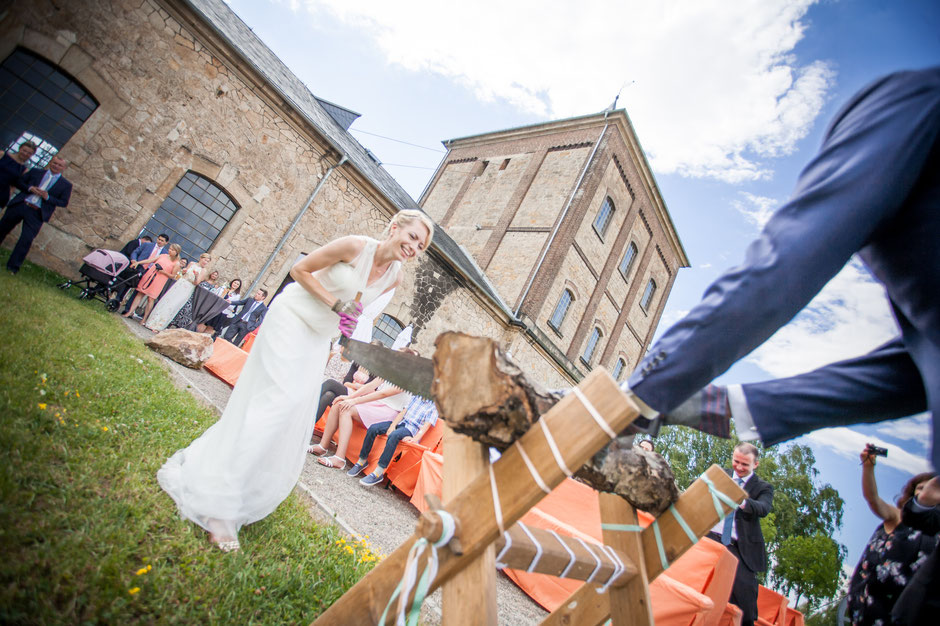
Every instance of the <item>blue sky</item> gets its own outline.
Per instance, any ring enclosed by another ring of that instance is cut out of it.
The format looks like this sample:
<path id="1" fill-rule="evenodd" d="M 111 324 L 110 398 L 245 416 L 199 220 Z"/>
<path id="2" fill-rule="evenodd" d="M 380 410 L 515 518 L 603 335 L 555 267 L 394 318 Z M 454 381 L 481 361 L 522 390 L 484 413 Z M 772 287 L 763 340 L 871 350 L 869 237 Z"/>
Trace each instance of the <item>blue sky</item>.
<path id="1" fill-rule="evenodd" d="M 742 259 L 744 250 L 772 210 L 786 199 L 801 168 L 814 153 L 829 119 L 854 92 L 883 73 L 940 63 L 940 5 L 929 0 L 841 0 L 753 1 L 697 0 L 662 2 L 581 0 L 577 2 L 481 0 L 471 3 L 310 0 L 228 0 L 230 6 L 317 95 L 363 114 L 350 129 L 412 196 L 418 198 L 444 154 L 441 140 L 604 110 L 619 92 L 619 103 L 630 115 L 693 267 L 681 270 L 665 310 L 661 330 L 696 304 L 708 283 Z M 856 262 L 837 276 L 803 314 L 719 379 L 724 382 L 751 382 L 808 370 L 833 360 L 863 353 L 896 334 L 882 290 Z M 847 502 L 841 540 L 848 548 L 847 566 L 852 569 L 877 522 L 861 498 L 858 454 L 867 440 L 891 449 L 877 471 L 882 497 L 893 498 L 912 474 L 926 469 L 928 415 L 880 425 L 822 431 L 797 440 L 814 448 L 821 480 L 833 484 Z"/>

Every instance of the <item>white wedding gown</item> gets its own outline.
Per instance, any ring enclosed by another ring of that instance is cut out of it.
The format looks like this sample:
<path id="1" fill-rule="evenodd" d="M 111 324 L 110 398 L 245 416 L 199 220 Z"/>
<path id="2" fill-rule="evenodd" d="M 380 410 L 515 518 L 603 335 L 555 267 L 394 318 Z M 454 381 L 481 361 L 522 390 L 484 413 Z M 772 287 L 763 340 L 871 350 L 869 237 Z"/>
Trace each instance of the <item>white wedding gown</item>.
<path id="1" fill-rule="evenodd" d="M 192 263 L 187 268 L 182 277 L 176 281 L 158 301 L 154 306 L 144 326 L 158 332 L 165 329 L 185 304 L 194 291 L 196 278 L 199 268 L 198 264 Z"/>
<path id="2" fill-rule="evenodd" d="M 160 485 L 174 500 L 183 516 L 217 535 L 236 537 L 240 527 L 266 517 L 289 495 L 299 477 L 306 458 L 306 448 L 314 429 L 316 407 L 332 340 L 338 333 L 339 316 L 298 284 L 292 283 L 273 301 L 221 419 L 187 447 L 176 452 L 156 474 Z M 367 286 L 378 241 L 365 237 L 366 246 L 353 263 L 339 263 L 314 273 L 325 289 L 342 300 L 352 300 L 359 291 L 365 306 L 394 284 L 401 263 L 394 261 L 383 276 Z"/>

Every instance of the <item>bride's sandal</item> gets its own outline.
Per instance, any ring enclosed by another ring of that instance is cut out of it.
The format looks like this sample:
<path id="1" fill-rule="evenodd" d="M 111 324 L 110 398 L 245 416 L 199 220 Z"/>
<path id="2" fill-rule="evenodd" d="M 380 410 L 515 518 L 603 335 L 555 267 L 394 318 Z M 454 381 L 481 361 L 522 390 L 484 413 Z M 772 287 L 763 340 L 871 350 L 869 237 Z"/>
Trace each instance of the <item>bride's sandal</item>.
<path id="1" fill-rule="evenodd" d="M 346 465 L 346 460 L 334 455 L 330 457 L 321 457 L 317 459 L 317 462 L 323 466 L 335 469 L 345 469 Z"/>
<path id="2" fill-rule="evenodd" d="M 240 547 L 239 541 L 237 540 L 223 541 L 215 542 L 215 544 L 222 552 L 226 553 L 238 551 Z"/>

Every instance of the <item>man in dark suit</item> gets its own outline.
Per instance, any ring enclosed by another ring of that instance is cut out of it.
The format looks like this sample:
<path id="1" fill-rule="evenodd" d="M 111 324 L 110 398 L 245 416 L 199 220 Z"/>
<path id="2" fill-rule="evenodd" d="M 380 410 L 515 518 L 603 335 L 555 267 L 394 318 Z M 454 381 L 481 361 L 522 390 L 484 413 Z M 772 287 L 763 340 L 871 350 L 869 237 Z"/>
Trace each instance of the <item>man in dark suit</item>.
<path id="1" fill-rule="evenodd" d="M 22 223 L 22 230 L 19 239 L 15 245 L 7 262 L 7 269 L 14 274 L 18 272 L 34 240 L 43 224 L 49 221 L 57 207 L 67 207 L 72 190 L 72 184 L 62 175 L 68 164 L 62 157 L 55 156 L 50 162 L 47 170 L 31 169 L 13 183 L 24 192 L 11 201 L 4 215 L 0 220 L 0 244 L 17 224 Z"/>
<path id="2" fill-rule="evenodd" d="M 930 410 L 933 424 L 932 463 L 940 469 L 940 297 L 940 268 L 936 250 L 940 235 L 940 75 L 940 66 L 924 70 L 896 73 L 878 80 L 861 91 L 838 113 L 826 133 L 821 150 L 801 174 L 792 198 L 771 217 L 758 239 L 749 246 L 742 264 L 726 273 L 707 289 L 702 301 L 654 345 L 627 383 L 649 419 L 661 414 L 666 423 L 678 423 L 729 438 L 731 417 L 740 439 L 760 439 L 768 446 L 824 427 L 894 419 Z M 856 253 L 885 289 L 901 335 L 868 354 L 794 377 L 740 386 L 715 386 L 708 383 L 758 346 L 795 316 Z"/>
<path id="3" fill-rule="evenodd" d="M 137 283 L 147 268 L 142 264 L 148 260 L 166 252 L 166 248 L 169 243 L 169 236 L 165 234 L 159 234 L 155 243 L 150 241 L 148 236 L 147 241 L 142 242 L 129 256 L 131 263 L 130 268 L 137 273 L 137 278 L 128 281 L 124 294 L 129 289 L 136 287 Z M 128 313 L 130 307 L 134 297 L 128 297 L 123 313 Z"/>
<path id="4" fill-rule="evenodd" d="M 263 302 L 267 295 L 267 291 L 259 288 L 252 298 L 248 298 L 231 302 L 231 306 L 244 306 L 235 316 L 232 322 L 221 336 L 235 345 L 240 345 L 246 335 L 256 329 L 262 322 L 267 310 Z M 213 339 L 219 336 L 218 332 L 213 335 Z"/>
<path id="5" fill-rule="evenodd" d="M 758 583 L 756 574 L 767 569 L 766 551 L 759 519 L 771 513 L 774 488 L 754 473 L 759 463 L 759 450 L 752 444 L 742 441 L 733 450 L 732 469 L 726 471 L 747 494 L 746 498 L 733 513 L 717 524 L 709 533 L 709 537 L 724 544 L 739 561 L 729 602 L 741 608 L 743 613 L 742 626 L 752 626 L 757 618 Z"/>
<path id="6" fill-rule="evenodd" d="M 137 281 L 134 279 L 140 277 L 136 269 L 129 265 L 118 277 L 124 282 L 117 288 L 115 296 L 118 302 L 122 302 L 128 290 L 135 286 Z M 152 243 L 151 236 L 144 235 L 139 238 L 133 239 L 126 243 L 119 252 L 130 260 L 133 253 L 145 243 Z"/>

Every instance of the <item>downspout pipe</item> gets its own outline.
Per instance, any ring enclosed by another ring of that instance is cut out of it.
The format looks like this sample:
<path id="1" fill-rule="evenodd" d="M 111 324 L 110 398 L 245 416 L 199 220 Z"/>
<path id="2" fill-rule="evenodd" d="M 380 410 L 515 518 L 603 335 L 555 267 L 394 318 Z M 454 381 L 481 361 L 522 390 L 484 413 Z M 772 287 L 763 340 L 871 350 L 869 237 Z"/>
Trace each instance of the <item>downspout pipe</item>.
<path id="1" fill-rule="evenodd" d="M 521 319 L 520 316 L 521 309 L 535 279 L 538 274 L 546 256 L 573 202 L 575 195 L 580 188 L 587 171 L 591 164 L 601 141 L 604 136 L 609 125 L 607 121 L 609 111 L 605 111 L 604 119 L 605 124 L 598 138 L 595 143 L 591 153 L 565 206 L 559 219 L 558 219 L 547 243 L 544 247 L 536 266 L 528 282 L 517 307 L 514 313 L 516 320 Z"/>
<path id="2" fill-rule="evenodd" d="M 348 156 L 344 153 L 342 157 L 335 165 L 330 166 L 324 174 L 302 208 L 295 217 L 291 224 L 267 259 L 263 267 L 256 276 L 247 292 L 249 298 L 256 290 L 261 282 L 263 277 L 273 263 L 276 257 L 312 204 L 333 171 L 347 162 Z"/>

